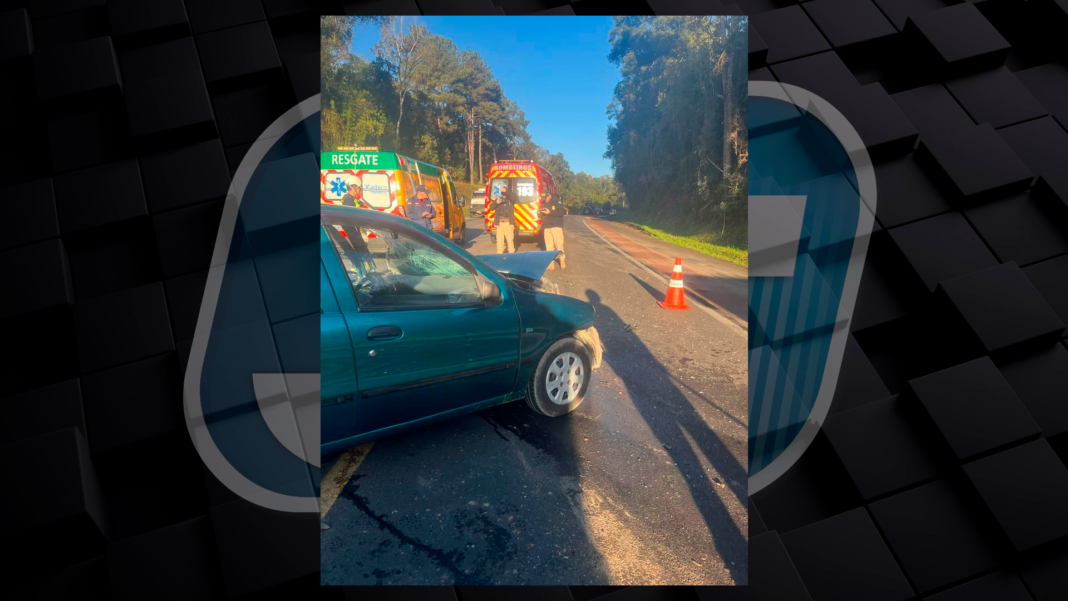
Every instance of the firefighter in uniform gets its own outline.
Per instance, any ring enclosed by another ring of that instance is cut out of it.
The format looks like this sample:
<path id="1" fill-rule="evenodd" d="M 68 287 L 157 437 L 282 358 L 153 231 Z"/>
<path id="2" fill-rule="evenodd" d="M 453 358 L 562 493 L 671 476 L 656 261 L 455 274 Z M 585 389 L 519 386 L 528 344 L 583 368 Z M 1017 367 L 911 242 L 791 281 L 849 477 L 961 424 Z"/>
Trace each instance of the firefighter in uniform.
<path id="1" fill-rule="evenodd" d="M 406 208 L 407 217 L 411 220 L 422 225 L 428 229 L 432 229 L 432 219 L 437 218 L 437 211 L 433 204 L 428 197 L 428 190 L 425 186 L 421 185 L 416 188 L 416 193 L 413 197 L 409 198 Z"/>
<path id="2" fill-rule="evenodd" d="M 503 254 L 506 246 L 508 253 L 515 253 L 514 240 L 514 203 L 507 189 L 502 189 L 498 198 L 493 202 L 494 216 L 494 224 L 497 231 L 496 248 L 498 254 Z"/>
<path id="3" fill-rule="evenodd" d="M 562 203 L 550 192 L 543 202 L 540 211 L 542 218 L 543 232 L 546 250 L 555 250 L 560 251 L 558 261 L 561 269 L 565 269 L 564 239 L 563 226 L 565 211 Z M 548 269 L 554 269 L 554 264 L 550 264 Z"/>

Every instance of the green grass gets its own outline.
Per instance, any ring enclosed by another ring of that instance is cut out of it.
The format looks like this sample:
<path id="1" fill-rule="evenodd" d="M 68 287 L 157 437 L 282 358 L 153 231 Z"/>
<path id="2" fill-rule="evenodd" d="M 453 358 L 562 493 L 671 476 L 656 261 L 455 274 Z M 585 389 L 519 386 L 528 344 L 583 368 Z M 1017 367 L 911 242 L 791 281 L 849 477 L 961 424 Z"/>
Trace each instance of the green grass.
<path id="1" fill-rule="evenodd" d="M 739 266 L 748 267 L 747 226 L 728 227 L 721 237 L 719 228 L 712 224 L 694 225 L 678 219 L 659 219 L 619 210 L 615 216 L 602 216 L 603 219 L 614 221 L 636 228 L 658 239 L 727 261 Z"/>

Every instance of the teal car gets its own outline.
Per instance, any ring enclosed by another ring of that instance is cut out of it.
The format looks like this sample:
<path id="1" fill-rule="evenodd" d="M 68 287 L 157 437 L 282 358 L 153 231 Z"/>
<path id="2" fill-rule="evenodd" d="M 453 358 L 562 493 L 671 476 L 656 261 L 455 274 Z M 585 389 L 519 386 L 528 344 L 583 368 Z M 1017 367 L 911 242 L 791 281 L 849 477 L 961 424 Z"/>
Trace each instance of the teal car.
<path id="1" fill-rule="evenodd" d="M 583 400 L 603 349 L 593 324 L 594 308 L 588 303 L 550 292 L 541 276 L 558 253 L 554 251 L 475 257 L 451 242 L 410 221 L 377 211 L 325 205 L 321 206 L 321 453 L 326 454 L 386 436 L 502 403 L 524 399 L 532 410 L 548 417 L 571 413 Z"/>

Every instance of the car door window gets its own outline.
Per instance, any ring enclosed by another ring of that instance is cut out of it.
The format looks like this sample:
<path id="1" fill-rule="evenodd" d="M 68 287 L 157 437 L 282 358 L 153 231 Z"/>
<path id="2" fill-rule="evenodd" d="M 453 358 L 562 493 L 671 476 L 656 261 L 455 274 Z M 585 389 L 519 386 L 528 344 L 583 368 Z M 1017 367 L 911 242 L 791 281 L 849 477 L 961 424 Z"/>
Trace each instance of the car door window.
<path id="1" fill-rule="evenodd" d="M 433 229 L 437 230 L 444 229 L 445 225 L 445 213 L 441 188 L 437 179 L 429 176 L 424 176 L 422 180 L 423 184 L 429 191 L 429 199 L 437 211 L 437 216 L 432 221 Z"/>
<path id="2" fill-rule="evenodd" d="M 406 194 L 406 198 L 415 195 L 418 184 L 418 174 L 416 173 L 414 163 L 409 160 L 402 162 L 404 166 L 403 177 L 405 182 Z"/>
<path id="3" fill-rule="evenodd" d="M 385 229 L 375 229 L 328 223 L 326 230 L 341 260 L 354 294 L 361 309 L 379 310 L 453 307 L 481 303 L 481 297 L 476 276 L 463 265 L 431 246 L 402 232 Z"/>
<path id="4" fill-rule="evenodd" d="M 456 203 L 458 207 L 461 204 L 457 195 L 457 192 L 453 182 L 451 179 L 447 179 L 447 183 L 450 195 L 455 205 Z"/>

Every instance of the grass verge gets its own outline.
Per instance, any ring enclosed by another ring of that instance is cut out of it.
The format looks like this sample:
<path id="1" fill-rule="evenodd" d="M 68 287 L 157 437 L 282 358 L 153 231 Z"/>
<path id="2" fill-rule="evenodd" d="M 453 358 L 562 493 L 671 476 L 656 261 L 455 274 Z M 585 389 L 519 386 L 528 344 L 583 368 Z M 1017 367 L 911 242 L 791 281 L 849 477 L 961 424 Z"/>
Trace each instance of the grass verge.
<path id="1" fill-rule="evenodd" d="M 621 210 L 614 216 L 602 216 L 602 218 L 624 224 L 642 231 L 658 239 L 727 261 L 738 266 L 748 267 L 747 228 L 742 227 L 728 228 L 721 237 L 719 229 L 710 225 L 706 227 L 695 226 L 691 224 L 655 219 Z"/>

